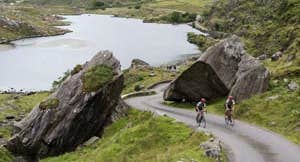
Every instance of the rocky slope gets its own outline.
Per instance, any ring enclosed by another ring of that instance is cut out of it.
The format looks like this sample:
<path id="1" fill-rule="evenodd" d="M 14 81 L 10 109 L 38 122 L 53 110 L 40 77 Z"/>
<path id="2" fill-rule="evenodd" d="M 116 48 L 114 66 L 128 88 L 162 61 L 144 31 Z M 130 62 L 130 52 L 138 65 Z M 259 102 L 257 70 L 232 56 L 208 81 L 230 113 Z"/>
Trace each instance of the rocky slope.
<path id="1" fill-rule="evenodd" d="M 228 94 L 232 95 L 239 101 L 248 98 L 257 93 L 263 92 L 267 90 L 270 77 L 269 73 L 259 61 L 247 54 L 244 49 L 244 45 L 240 39 L 236 36 L 233 36 L 222 41 L 209 49 L 201 56 L 197 62 L 193 64 L 190 68 L 183 72 L 178 78 L 174 80 L 166 90 L 164 94 L 164 100 L 170 100 L 179 101 L 183 100 L 196 101 L 203 97 L 210 99 L 215 99 L 219 97 L 225 96 Z"/>
<path id="2" fill-rule="evenodd" d="M 123 85 L 123 74 L 121 73 L 119 61 L 113 57 L 112 53 L 108 51 L 101 51 L 88 62 L 82 66 L 82 68 L 66 79 L 58 89 L 48 98 L 35 107 L 27 117 L 15 125 L 18 131 L 8 142 L 6 146 L 9 150 L 15 154 L 33 158 L 57 155 L 65 152 L 74 150 L 79 145 L 93 136 L 99 136 L 101 132 L 107 124 L 124 114 L 124 104 L 120 102 L 120 96 Z"/>

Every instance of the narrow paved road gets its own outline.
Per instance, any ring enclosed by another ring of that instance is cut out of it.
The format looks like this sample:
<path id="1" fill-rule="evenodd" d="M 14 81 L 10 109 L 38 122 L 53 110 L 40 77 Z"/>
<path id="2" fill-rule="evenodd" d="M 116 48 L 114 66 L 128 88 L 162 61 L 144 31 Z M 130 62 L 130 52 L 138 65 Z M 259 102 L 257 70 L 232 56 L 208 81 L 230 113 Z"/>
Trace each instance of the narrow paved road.
<path id="1" fill-rule="evenodd" d="M 130 98 L 125 100 L 129 105 L 135 108 L 142 110 L 147 110 L 152 111 L 158 114 L 165 114 L 177 120 L 185 123 L 193 128 L 202 130 L 210 132 L 220 139 L 224 143 L 228 153 L 228 157 L 231 162 L 300 162 L 300 146 L 297 145 L 290 142 L 281 136 L 277 134 L 255 126 L 240 121 L 236 121 L 234 128 L 225 128 L 224 122 L 224 118 L 220 116 L 208 114 L 206 115 L 207 121 L 207 129 L 197 128 L 195 121 L 195 115 L 196 115 L 194 111 L 175 108 L 166 106 L 161 104 L 162 100 L 162 94 L 163 90 L 166 86 L 166 84 L 163 84 L 156 87 L 155 89 L 158 93 L 157 95 L 140 97 Z"/>

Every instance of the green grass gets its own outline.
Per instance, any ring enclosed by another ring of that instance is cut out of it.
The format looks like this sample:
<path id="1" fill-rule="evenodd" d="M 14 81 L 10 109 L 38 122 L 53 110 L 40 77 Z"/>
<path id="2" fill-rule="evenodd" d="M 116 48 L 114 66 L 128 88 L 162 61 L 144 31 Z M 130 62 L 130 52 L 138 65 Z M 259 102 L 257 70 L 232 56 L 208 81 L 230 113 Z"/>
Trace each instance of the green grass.
<path id="1" fill-rule="evenodd" d="M 283 0 L 264 1 L 242 0 L 237 1 L 223 0 L 219 0 L 206 11 L 203 15 L 206 18 L 203 24 L 209 29 L 236 34 L 244 39 L 249 54 L 256 56 L 263 54 L 271 55 L 280 50 L 283 50 L 286 54 L 299 52 L 299 46 L 292 46 L 299 42 L 300 30 L 300 16 L 300 0 L 289 0 L 281 1 Z"/>
<path id="2" fill-rule="evenodd" d="M 9 152 L 9 150 L 8 152 L 5 148 L 0 146 L 0 162 L 8 162 L 12 160 L 13 158 L 13 157 Z"/>
<path id="3" fill-rule="evenodd" d="M 110 14 L 119 16 L 124 17 L 130 17 L 139 18 L 144 20 L 148 22 L 172 23 L 174 23 L 173 19 L 171 18 L 170 18 L 174 12 L 187 12 L 191 14 L 199 14 L 203 12 L 205 10 L 206 6 L 211 4 L 211 0 L 156 0 L 152 1 L 146 1 L 140 4 L 141 7 L 138 9 L 136 9 L 132 6 L 121 7 L 107 8 L 104 10 L 97 10 L 92 12 L 103 14 Z M 182 17 L 180 21 L 176 21 L 175 23 L 181 23 L 188 22 L 191 20 L 186 18 L 182 19 Z"/>
<path id="4" fill-rule="evenodd" d="M 240 119 L 262 126 L 278 133 L 282 134 L 295 143 L 300 144 L 300 101 L 300 89 L 294 92 L 288 91 L 287 88 L 287 83 L 284 83 L 281 79 L 278 84 L 273 84 L 271 90 L 265 93 L 257 95 L 249 99 L 242 102 L 236 106 L 235 116 Z M 289 78 L 295 81 L 300 85 L 300 78 Z M 268 99 L 273 96 L 278 96 L 278 99 Z"/>
<path id="5" fill-rule="evenodd" d="M 92 67 L 85 72 L 82 77 L 83 87 L 83 91 L 87 92 L 91 92 L 96 91 L 107 83 L 113 79 L 114 75 L 113 69 L 112 68 L 105 65 L 98 65 L 93 67 Z"/>
<path id="6" fill-rule="evenodd" d="M 181 123 L 176 122 L 172 119 L 168 117 L 158 116 L 154 116 L 149 112 L 142 112 L 131 109 L 128 116 L 117 121 L 105 129 L 102 139 L 90 146 L 79 149 L 74 152 L 64 154 L 60 156 L 43 159 L 42 162 L 79 162 L 83 161 L 88 162 L 131 161 L 178 161 L 182 159 L 185 161 L 190 161 L 193 159 L 199 162 L 208 162 L 215 161 L 204 156 L 203 151 L 199 148 L 199 144 L 209 139 L 209 137 L 204 135 L 203 133 L 195 132 L 190 128 Z"/>
<path id="7" fill-rule="evenodd" d="M 154 83 L 167 80 L 172 80 L 177 74 L 170 72 L 159 67 L 156 67 L 152 69 L 148 68 L 144 69 L 134 69 L 124 70 L 125 86 L 122 93 L 125 94 L 130 93 L 135 91 L 134 88 L 138 85 L 144 85 L 145 89 L 146 88 Z M 156 74 L 154 75 L 156 76 L 150 76 L 148 75 L 152 73 Z"/>
<path id="8" fill-rule="evenodd" d="M 17 95 L 13 94 L 0 94 L 0 109 L 1 107 L 0 114 L 0 121 L 1 121 L 5 120 L 6 116 L 8 116 L 12 115 L 19 119 L 20 115 L 25 115 L 29 113 L 32 109 L 35 106 L 49 95 L 49 92 L 40 92 L 35 94 L 27 96 L 21 96 L 16 98 Z M 11 134 L 11 128 L 9 127 L 0 127 L 0 134 L 6 138 L 9 138 Z"/>
<path id="9" fill-rule="evenodd" d="M 148 4 L 147 3 L 147 7 L 155 8 L 159 8 L 169 10 L 174 10 L 188 12 L 197 13 L 201 13 L 206 6 L 211 4 L 211 0 L 158 0 Z"/>

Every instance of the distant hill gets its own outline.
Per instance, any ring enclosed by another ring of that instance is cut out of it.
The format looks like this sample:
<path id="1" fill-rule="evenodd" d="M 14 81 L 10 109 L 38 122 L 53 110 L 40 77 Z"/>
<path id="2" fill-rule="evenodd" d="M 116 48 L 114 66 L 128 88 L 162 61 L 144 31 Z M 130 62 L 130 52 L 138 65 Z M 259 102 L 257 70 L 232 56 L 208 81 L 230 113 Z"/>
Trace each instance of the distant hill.
<path id="1" fill-rule="evenodd" d="M 101 6 L 110 7 L 119 7 L 123 6 L 136 5 L 147 2 L 151 2 L 153 0 L 27 0 L 27 2 L 36 4 L 45 5 L 68 5 L 76 7 L 88 7 L 94 5 L 100 5 L 97 7 L 103 7 Z"/>

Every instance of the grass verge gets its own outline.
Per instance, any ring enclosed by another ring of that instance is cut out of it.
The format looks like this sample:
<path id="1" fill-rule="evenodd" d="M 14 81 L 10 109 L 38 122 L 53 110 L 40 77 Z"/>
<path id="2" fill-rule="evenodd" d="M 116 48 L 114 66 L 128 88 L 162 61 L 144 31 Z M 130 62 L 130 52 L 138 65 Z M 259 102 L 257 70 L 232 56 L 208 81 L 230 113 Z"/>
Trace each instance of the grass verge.
<path id="1" fill-rule="evenodd" d="M 160 116 L 153 116 L 153 114 L 149 112 L 142 112 L 131 109 L 128 116 L 117 121 L 105 129 L 102 139 L 90 146 L 79 149 L 75 152 L 67 153 L 61 156 L 44 159 L 41 162 L 56 162 L 60 161 L 69 162 L 76 162 L 83 161 L 87 162 L 118 161 L 177 161 L 181 160 L 188 161 L 208 162 L 215 161 L 204 156 L 203 151 L 199 147 L 199 143 L 206 141 L 209 137 L 202 133 L 196 132 L 186 126 L 182 123 L 179 123 L 168 117 Z"/>

